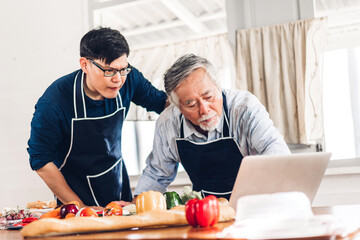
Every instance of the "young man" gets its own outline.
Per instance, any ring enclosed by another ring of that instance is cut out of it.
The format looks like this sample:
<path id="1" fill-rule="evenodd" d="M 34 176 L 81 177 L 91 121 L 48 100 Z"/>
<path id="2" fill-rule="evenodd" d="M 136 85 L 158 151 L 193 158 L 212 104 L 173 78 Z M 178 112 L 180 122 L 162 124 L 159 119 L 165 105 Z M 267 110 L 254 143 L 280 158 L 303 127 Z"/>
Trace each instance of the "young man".
<path id="1" fill-rule="evenodd" d="M 179 162 L 183 165 L 192 182 L 194 191 L 202 191 L 203 195 L 211 194 L 229 199 L 239 167 L 243 158 L 248 155 L 265 154 L 291 154 L 281 135 L 273 125 L 263 105 L 250 92 L 235 90 L 222 90 L 216 78 L 213 67 L 206 59 L 190 54 L 180 58 L 168 69 L 164 76 L 165 89 L 173 105 L 169 107 L 162 113 L 157 121 L 152 154 L 147 159 L 147 166 L 144 170 L 133 195 L 137 195 L 144 191 L 153 190 L 164 192 L 166 187 L 175 179 Z"/>
<path id="2" fill-rule="evenodd" d="M 119 31 L 108 28 L 98 28 L 90 31 L 81 38 L 80 49 L 80 65 L 81 69 L 62 77 L 51 84 L 37 102 L 31 125 L 31 135 L 28 142 L 31 168 L 35 170 L 61 202 L 79 201 L 81 206 L 104 206 L 113 201 L 118 200 L 131 201 L 132 197 L 126 166 L 122 158 L 121 146 L 122 126 L 131 102 L 158 113 L 164 110 L 167 97 L 165 92 L 157 90 L 136 68 L 132 67 L 128 61 L 129 47 L 126 40 Z"/>

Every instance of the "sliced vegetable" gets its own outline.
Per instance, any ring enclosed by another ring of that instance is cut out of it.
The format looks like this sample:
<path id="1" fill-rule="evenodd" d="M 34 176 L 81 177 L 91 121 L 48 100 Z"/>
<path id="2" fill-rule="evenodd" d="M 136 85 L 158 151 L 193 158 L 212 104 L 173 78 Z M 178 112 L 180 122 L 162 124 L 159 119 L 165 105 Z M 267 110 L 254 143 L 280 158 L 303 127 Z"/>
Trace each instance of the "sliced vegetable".
<path id="1" fill-rule="evenodd" d="M 205 227 L 211 226 L 217 223 L 219 219 L 219 205 L 218 200 L 215 196 L 211 195 L 210 195 L 201 200 L 195 198 L 188 201 L 185 207 L 186 218 L 189 224 L 194 227 L 198 226 Z"/>
<path id="2" fill-rule="evenodd" d="M 192 190 L 190 186 L 184 186 L 183 189 L 183 193 L 181 194 L 181 198 L 182 204 L 186 204 L 190 199 L 192 199 L 196 198 L 201 200 L 203 198 L 201 194 L 201 192 L 197 192 Z"/>
<path id="3" fill-rule="evenodd" d="M 114 201 L 114 202 L 109 203 L 105 208 L 104 211 L 104 216 L 111 216 L 116 215 L 114 216 L 119 216 L 123 215 L 123 210 L 120 204 L 119 203 Z"/>
<path id="4" fill-rule="evenodd" d="M 166 203 L 165 198 L 162 193 L 155 191 L 147 191 L 149 192 L 144 192 L 137 196 L 136 201 L 136 212 L 139 213 L 148 211 L 153 210 L 166 210 Z"/>
<path id="5" fill-rule="evenodd" d="M 172 192 L 165 192 L 164 194 L 166 202 L 166 205 L 168 210 L 175 206 L 180 205 L 182 204 L 181 200 L 178 194 L 174 191 Z"/>

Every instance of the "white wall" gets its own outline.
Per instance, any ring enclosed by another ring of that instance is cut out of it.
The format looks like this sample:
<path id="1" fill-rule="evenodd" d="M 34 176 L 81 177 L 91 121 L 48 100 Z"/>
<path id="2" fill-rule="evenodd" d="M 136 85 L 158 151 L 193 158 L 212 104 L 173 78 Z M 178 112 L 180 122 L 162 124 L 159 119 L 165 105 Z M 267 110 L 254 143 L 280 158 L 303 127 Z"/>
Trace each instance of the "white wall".
<path id="1" fill-rule="evenodd" d="M 86 0 L 6 0 L 0 2 L 0 87 L 1 91 L 0 102 L 0 210 L 8 206 L 13 207 L 17 205 L 24 206 L 27 202 L 39 200 L 50 200 L 52 195 L 40 178 L 30 169 L 27 151 L 27 143 L 30 133 L 30 125 L 35 103 L 49 84 L 58 78 L 79 68 L 79 42 L 83 34 L 88 31 L 87 24 Z"/>

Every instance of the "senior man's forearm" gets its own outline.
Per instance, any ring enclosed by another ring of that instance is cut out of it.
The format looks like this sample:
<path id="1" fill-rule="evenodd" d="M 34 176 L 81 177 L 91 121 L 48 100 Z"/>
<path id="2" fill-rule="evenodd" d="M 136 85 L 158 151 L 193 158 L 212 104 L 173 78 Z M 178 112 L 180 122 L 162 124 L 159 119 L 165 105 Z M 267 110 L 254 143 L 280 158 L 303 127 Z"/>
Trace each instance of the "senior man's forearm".
<path id="1" fill-rule="evenodd" d="M 166 188 L 168 184 L 164 185 L 161 184 L 155 179 L 152 177 L 146 175 L 148 174 L 143 173 L 136 187 L 134 192 L 134 196 L 136 196 L 143 192 L 149 191 L 150 190 L 162 192 L 162 193 L 166 191 Z"/>

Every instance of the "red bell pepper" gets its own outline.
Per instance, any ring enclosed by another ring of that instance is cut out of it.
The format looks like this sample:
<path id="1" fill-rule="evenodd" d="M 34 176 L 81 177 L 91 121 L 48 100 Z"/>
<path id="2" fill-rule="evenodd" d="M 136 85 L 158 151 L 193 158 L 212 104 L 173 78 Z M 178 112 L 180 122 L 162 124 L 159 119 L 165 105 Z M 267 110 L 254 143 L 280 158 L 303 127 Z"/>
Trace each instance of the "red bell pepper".
<path id="1" fill-rule="evenodd" d="M 186 204 L 185 209 L 186 214 L 186 218 L 189 224 L 194 227 L 198 226 L 205 227 L 211 226 L 217 223 L 219 219 L 219 207 L 218 200 L 215 196 L 211 195 L 209 195 L 202 200 L 198 200 L 197 198 L 189 200 Z"/>
<path id="2" fill-rule="evenodd" d="M 22 223 L 30 223 L 39 219 L 35 217 L 28 217 L 23 219 L 22 218 Z"/>

